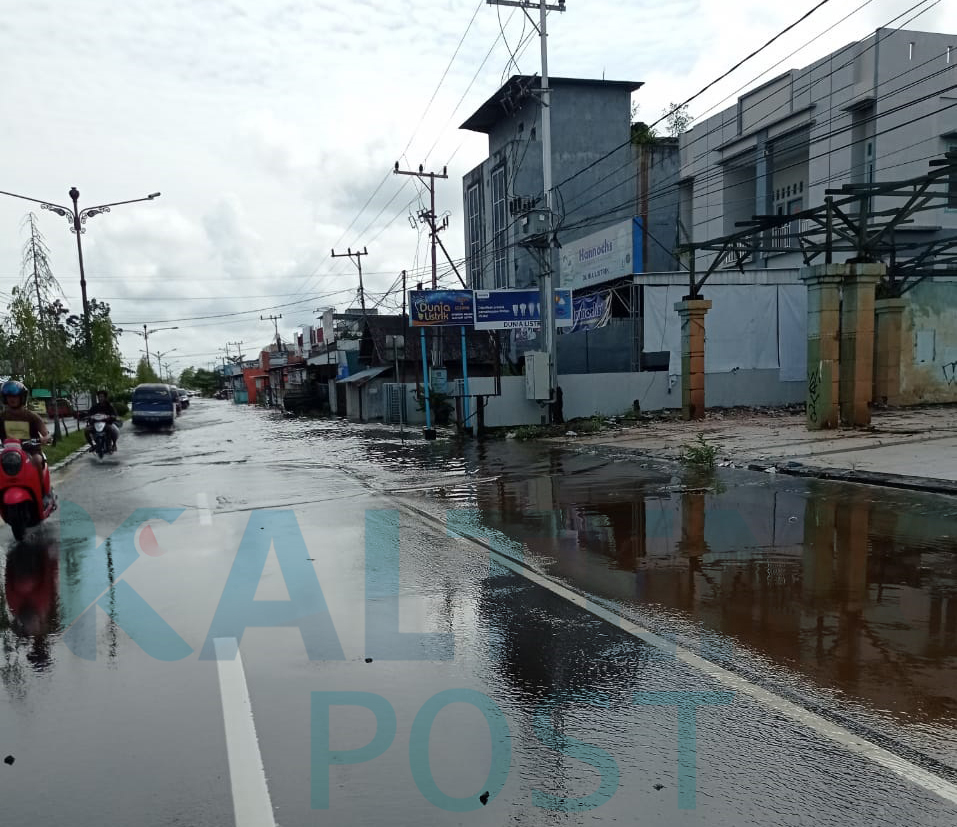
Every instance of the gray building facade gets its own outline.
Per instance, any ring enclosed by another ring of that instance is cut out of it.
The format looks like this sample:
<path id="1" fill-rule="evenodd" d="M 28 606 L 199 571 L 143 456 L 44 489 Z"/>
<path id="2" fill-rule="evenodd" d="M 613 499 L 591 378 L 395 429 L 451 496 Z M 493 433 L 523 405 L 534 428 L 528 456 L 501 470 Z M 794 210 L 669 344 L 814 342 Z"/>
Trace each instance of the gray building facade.
<path id="1" fill-rule="evenodd" d="M 542 216 L 533 209 L 544 205 L 541 86 L 538 76 L 513 76 L 460 127 L 489 135 L 489 157 L 463 177 L 463 193 L 468 284 L 475 289 L 496 289 L 537 286 L 539 271 L 535 258 L 521 246 L 522 240 L 543 230 Z M 641 83 L 563 78 L 549 78 L 553 183 L 557 192 L 554 205 L 560 219 L 558 240 L 574 240 L 637 215 L 633 149 L 629 142 L 631 123 L 631 96 Z"/>
<path id="2" fill-rule="evenodd" d="M 929 161 L 957 147 L 957 93 L 954 89 L 957 35 L 882 28 L 866 39 L 848 45 L 804 68 L 789 71 L 738 98 L 737 103 L 699 123 L 680 137 L 679 216 L 682 240 L 699 242 L 739 231 L 735 223 L 759 215 L 785 215 L 825 204 L 825 190 L 853 183 L 902 180 L 927 173 Z M 957 181 L 953 199 L 917 215 L 913 223 L 895 230 L 900 243 L 920 243 L 951 234 L 957 226 Z M 802 262 L 796 233 L 805 228 L 796 222 L 774 231 L 773 245 L 784 250 L 750 259 L 746 265 L 755 268 L 799 267 Z M 886 198 L 872 205 L 877 210 L 900 206 L 903 200 Z M 699 270 L 711 262 L 713 254 L 699 253 L 695 263 Z"/>

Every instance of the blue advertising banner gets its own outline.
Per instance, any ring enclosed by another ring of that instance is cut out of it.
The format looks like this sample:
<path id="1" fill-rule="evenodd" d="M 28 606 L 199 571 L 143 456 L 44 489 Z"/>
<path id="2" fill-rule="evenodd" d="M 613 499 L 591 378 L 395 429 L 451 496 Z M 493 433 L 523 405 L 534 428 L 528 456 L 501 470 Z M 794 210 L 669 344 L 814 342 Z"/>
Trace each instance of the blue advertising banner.
<path id="1" fill-rule="evenodd" d="M 475 291 L 475 309 L 474 326 L 476 330 L 535 329 L 541 327 L 541 310 L 540 291 L 536 289 L 520 289 L 513 290 Z M 573 323 L 572 312 L 572 298 L 570 290 L 555 290 L 555 317 L 557 326 L 569 326 Z"/>
<path id="2" fill-rule="evenodd" d="M 410 291 L 410 323 L 412 327 L 472 325 L 474 316 L 473 303 L 473 290 L 432 290 L 428 291 Z"/>
<path id="3" fill-rule="evenodd" d="M 608 324 L 611 314 L 611 291 L 604 291 L 590 295 L 581 297 L 575 297 L 573 303 L 574 322 L 572 326 L 567 332 L 575 332 L 603 327 Z"/>

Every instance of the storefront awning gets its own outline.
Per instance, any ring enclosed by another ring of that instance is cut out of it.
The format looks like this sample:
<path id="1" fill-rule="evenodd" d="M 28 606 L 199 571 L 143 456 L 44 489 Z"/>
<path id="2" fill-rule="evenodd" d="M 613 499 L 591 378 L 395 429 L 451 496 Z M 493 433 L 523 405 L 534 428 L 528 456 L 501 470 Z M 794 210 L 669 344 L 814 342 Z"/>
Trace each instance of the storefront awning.
<path id="1" fill-rule="evenodd" d="M 343 379 L 337 380 L 337 384 L 362 384 L 392 369 L 389 365 L 382 367 L 378 367 L 368 368 Z"/>

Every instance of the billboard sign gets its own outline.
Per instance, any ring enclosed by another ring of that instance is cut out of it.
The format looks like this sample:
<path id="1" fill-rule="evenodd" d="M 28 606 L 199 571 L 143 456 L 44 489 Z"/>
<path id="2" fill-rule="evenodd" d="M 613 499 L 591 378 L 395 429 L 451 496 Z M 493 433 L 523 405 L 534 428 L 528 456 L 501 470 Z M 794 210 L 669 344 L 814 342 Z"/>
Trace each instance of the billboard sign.
<path id="1" fill-rule="evenodd" d="M 631 218 L 574 241 L 563 243 L 559 275 L 561 288 L 579 290 L 643 271 L 642 252 L 642 223 L 640 218 Z"/>
<path id="2" fill-rule="evenodd" d="M 410 291 L 410 323 L 412 327 L 427 327 L 472 325 L 474 313 L 473 308 L 473 290 L 431 290 L 429 291 Z"/>
<path id="3" fill-rule="evenodd" d="M 531 329 L 541 328 L 541 295 L 539 289 L 516 289 L 510 290 L 475 291 L 474 315 L 474 325 L 477 330 Z M 573 323 L 572 316 L 572 299 L 570 290 L 554 290 L 556 325 L 560 327 L 569 326 Z"/>
<path id="4" fill-rule="evenodd" d="M 334 310 L 330 308 L 324 311 L 322 317 L 322 330 L 321 328 L 322 338 L 319 340 L 326 344 L 330 344 L 335 341 L 334 316 Z"/>
<path id="5" fill-rule="evenodd" d="M 601 292 L 581 297 L 575 297 L 573 304 L 574 323 L 567 332 L 575 332 L 603 327 L 607 325 L 611 316 L 612 294 L 609 289 Z"/>

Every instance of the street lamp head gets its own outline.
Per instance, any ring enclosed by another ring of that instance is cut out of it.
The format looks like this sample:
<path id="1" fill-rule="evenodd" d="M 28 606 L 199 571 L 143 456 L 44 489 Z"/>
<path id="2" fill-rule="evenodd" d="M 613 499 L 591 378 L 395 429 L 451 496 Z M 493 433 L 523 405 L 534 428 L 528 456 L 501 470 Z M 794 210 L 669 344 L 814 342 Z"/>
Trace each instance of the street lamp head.
<path id="1" fill-rule="evenodd" d="M 151 200 L 156 198 L 160 196 L 162 194 L 159 192 L 155 192 L 147 196 L 148 199 Z"/>

